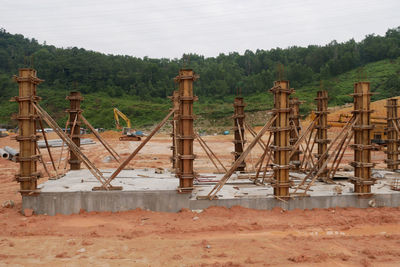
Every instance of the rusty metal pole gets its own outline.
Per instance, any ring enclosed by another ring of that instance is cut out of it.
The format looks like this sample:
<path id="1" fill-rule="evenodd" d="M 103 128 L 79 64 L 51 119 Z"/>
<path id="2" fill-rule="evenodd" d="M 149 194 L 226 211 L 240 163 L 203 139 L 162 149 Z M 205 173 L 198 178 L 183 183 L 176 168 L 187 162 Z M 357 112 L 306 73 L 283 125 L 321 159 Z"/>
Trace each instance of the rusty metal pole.
<path id="1" fill-rule="evenodd" d="M 295 91 L 289 87 L 289 81 L 275 81 L 274 86 L 270 91 L 274 93 L 274 107 L 273 112 L 277 117 L 274 122 L 272 130 L 274 133 L 274 142 L 271 148 L 274 152 L 274 162 L 273 166 L 274 172 L 274 195 L 277 197 L 289 197 L 289 189 L 290 185 L 289 176 L 289 151 L 291 150 L 290 143 L 290 132 L 289 115 L 290 111 L 289 104 L 289 95 Z"/>
<path id="2" fill-rule="evenodd" d="M 350 180 L 354 185 L 354 192 L 357 193 L 366 194 L 371 193 L 371 187 L 374 183 L 374 181 L 371 177 L 371 172 L 374 165 L 371 161 L 371 151 L 373 147 L 371 143 L 371 134 L 373 127 L 371 124 L 371 113 L 373 112 L 370 108 L 370 82 L 359 82 L 354 84 L 354 110 L 353 112 L 358 119 L 353 127 L 354 135 L 354 145 L 351 146 L 354 148 L 354 162 L 351 164 L 354 168 L 354 177 Z"/>
<path id="3" fill-rule="evenodd" d="M 178 168 L 178 164 L 177 155 L 178 147 L 177 149 L 178 143 L 176 137 L 177 132 L 178 134 L 179 118 L 179 107 L 180 103 L 179 98 L 179 91 L 175 90 L 170 98 L 172 102 L 172 109 L 176 109 L 175 110 L 172 121 L 171 122 L 172 127 L 172 131 L 170 136 L 172 137 L 172 147 L 171 145 L 172 155 L 171 159 L 172 165 L 172 169 L 175 170 Z"/>
<path id="4" fill-rule="evenodd" d="M 243 97 L 236 97 L 233 104 L 234 108 L 234 114 L 233 118 L 234 122 L 234 141 L 233 139 L 234 147 L 234 155 L 235 161 L 238 159 L 243 152 L 244 146 L 246 140 L 244 140 L 245 133 L 244 128 L 244 118 L 245 120 L 244 108 L 246 105 L 244 102 Z M 246 164 L 244 160 L 236 169 L 235 171 L 245 172 Z"/>
<path id="5" fill-rule="evenodd" d="M 178 76 L 174 79 L 179 83 L 179 103 L 180 101 L 179 109 L 179 123 L 178 133 L 176 137 L 179 141 L 178 150 L 179 170 L 176 171 L 177 175 L 180 180 L 178 191 L 181 193 L 190 193 L 193 189 L 193 182 L 195 175 L 193 168 L 193 163 L 195 156 L 193 152 L 194 131 L 193 126 L 193 103 L 195 99 L 193 92 L 193 83 L 196 78 L 195 73 L 190 69 L 181 69 Z"/>
<path id="6" fill-rule="evenodd" d="M 290 111 L 289 120 L 292 121 L 292 127 L 290 131 L 290 146 L 294 146 L 298 140 L 300 133 L 301 129 L 300 124 L 300 116 L 299 109 L 300 101 L 295 97 L 289 99 L 289 103 Z M 290 159 L 290 163 L 293 167 L 294 170 L 298 170 L 301 162 L 300 161 L 300 156 L 301 152 L 299 148 L 300 147 L 298 147 Z"/>
<path id="7" fill-rule="evenodd" d="M 319 162 L 318 166 L 320 170 L 324 165 L 325 168 L 318 177 L 322 180 L 326 180 L 327 178 L 328 170 L 325 163 L 326 159 L 330 156 L 326 152 L 328 148 L 330 141 L 328 138 L 328 129 L 330 128 L 328 124 L 328 113 L 329 115 L 328 106 L 328 93 L 325 89 L 317 92 L 317 97 L 314 99 L 317 100 L 317 110 L 315 113 L 319 118 L 317 121 L 315 128 L 317 129 L 316 139 L 315 142 L 318 146 L 318 152 L 316 156 Z M 324 157 L 320 162 L 319 159 L 323 156 Z"/>
<path id="8" fill-rule="evenodd" d="M 81 115 L 82 111 L 80 108 L 83 98 L 79 92 L 71 92 L 69 96 L 65 98 L 70 101 L 70 108 L 66 110 L 69 114 L 69 135 L 74 143 L 75 143 L 77 147 L 80 147 L 80 135 Z M 81 162 L 77 156 L 74 152 L 70 150 L 70 157 L 69 162 L 71 170 L 81 170 Z M 73 125 L 76 121 L 75 126 Z"/>
<path id="9" fill-rule="evenodd" d="M 36 153 L 36 142 L 39 138 L 36 134 L 36 121 L 38 117 L 35 109 L 32 104 L 40 99 L 36 95 L 36 86 L 42 82 L 37 76 L 36 70 L 29 68 L 19 69 L 19 76 L 15 78 L 19 85 L 19 96 L 13 99 L 18 102 L 19 108 L 19 112 L 17 117 L 19 128 L 18 135 L 16 139 L 19 143 L 19 155 L 17 159 L 20 165 L 20 172 L 16 175 L 16 179 L 20 184 L 20 192 L 22 195 L 34 192 L 37 188 L 37 180 L 40 176 L 40 174 L 37 170 L 37 162 L 39 157 Z"/>
<path id="10" fill-rule="evenodd" d="M 388 135 L 387 142 L 387 150 L 384 152 L 387 154 L 387 158 L 385 161 L 387 164 L 387 168 L 391 170 L 397 170 L 400 164 L 399 157 L 399 142 L 400 142 L 398 133 L 396 129 L 396 122 L 398 119 L 398 103 L 397 99 L 393 98 L 394 99 L 388 99 L 386 107 L 387 109 L 387 137 Z"/>

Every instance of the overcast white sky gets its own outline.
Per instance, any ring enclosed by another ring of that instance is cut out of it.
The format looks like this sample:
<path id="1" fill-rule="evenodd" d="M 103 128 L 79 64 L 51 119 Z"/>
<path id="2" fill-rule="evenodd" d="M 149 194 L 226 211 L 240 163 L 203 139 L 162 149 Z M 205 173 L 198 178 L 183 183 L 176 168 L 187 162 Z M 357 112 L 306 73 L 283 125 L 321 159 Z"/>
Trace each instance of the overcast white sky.
<path id="1" fill-rule="evenodd" d="M 242 53 L 246 50 L 267 49 L 278 47 L 285 48 L 292 45 L 305 46 L 309 44 L 325 44 L 333 40 L 344 41 L 354 37 L 358 42 L 368 33 L 384 34 L 388 28 L 400 27 L 400 0 L 288 0 L 284 1 L 274 0 L 204 0 L 200 1 L 172 0 L 155 1 L 149 0 L 115 0 L 111 1 L 99 0 L 0 0 L 0 26 L 12 33 L 19 33 L 57 47 L 80 47 L 109 54 L 123 54 L 141 57 L 146 56 L 159 58 L 164 57 L 170 58 L 181 57 L 183 53 L 191 52 L 208 56 L 215 56 L 221 53 L 237 52 Z"/>

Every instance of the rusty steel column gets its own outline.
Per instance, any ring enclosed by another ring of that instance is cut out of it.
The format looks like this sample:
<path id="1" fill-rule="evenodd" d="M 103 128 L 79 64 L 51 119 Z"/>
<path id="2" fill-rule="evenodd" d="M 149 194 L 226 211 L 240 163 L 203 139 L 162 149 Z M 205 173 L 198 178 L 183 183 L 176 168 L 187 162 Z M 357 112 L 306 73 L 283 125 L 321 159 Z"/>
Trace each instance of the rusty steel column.
<path id="1" fill-rule="evenodd" d="M 179 123 L 178 133 L 176 137 L 179 140 L 178 151 L 179 168 L 176 173 L 180 181 L 178 191 L 182 193 L 190 193 L 193 189 L 193 182 L 195 175 L 193 168 L 193 163 L 195 156 L 193 152 L 194 129 L 193 128 L 193 103 L 195 99 L 193 92 L 193 83 L 196 78 L 195 73 L 190 69 L 181 69 L 178 76 L 174 79 L 179 83 L 179 100 L 180 104 L 179 117 Z"/>
<path id="2" fill-rule="evenodd" d="M 317 130 L 315 143 L 317 143 L 318 148 L 318 152 L 316 156 L 318 160 L 324 155 L 325 155 L 323 159 L 318 164 L 319 170 L 323 167 L 329 154 L 325 154 L 328 148 L 330 141 L 328 138 L 328 129 L 330 128 L 328 124 L 328 113 L 329 115 L 328 106 L 328 93 L 325 89 L 317 92 L 317 97 L 314 99 L 317 100 L 317 110 L 315 113 L 319 118 L 316 123 L 315 127 Z M 328 172 L 327 166 L 318 177 L 322 180 L 326 180 Z"/>
<path id="3" fill-rule="evenodd" d="M 374 181 L 371 177 L 371 172 L 374 165 L 371 161 L 371 151 L 373 147 L 371 143 L 371 134 L 373 127 L 371 124 L 371 113 L 373 112 L 370 108 L 370 82 L 359 82 L 354 84 L 354 113 L 358 119 L 353 127 L 354 135 L 354 145 L 352 145 L 354 152 L 354 162 L 351 164 L 354 168 L 354 178 L 350 179 L 354 186 L 354 193 L 371 193 L 371 187 L 374 183 Z"/>
<path id="4" fill-rule="evenodd" d="M 244 108 L 246 105 L 244 102 L 243 97 L 235 97 L 234 104 L 233 103 L 234 109 L 234 117 L 233 115 L 234 123 L 234 141 L 233 139 L 234 147 L 234 155 L 235 161 L 239 158 L 242 153 L 243 153 L 244 145 L 246 141 L 244 138 L 245 134 L 244 127 L 244 118 L 245 120 Z M 244 160 L 243 161 L 243 162 L 237 167 L 235 171 L 237 171 L 244 172 L 245 170 L 246 164 Z"/>
<path id="5" fill-rule="evenodd" d="M 70 108 L 66 110 L 69 114 L 69 135 L 74 143 L 75 143 L 77 147 L 80 147 L 80 134 L 81 118 L 80 118 L 82 111 L 80 108 L 83 98 L 79 92 L 71 92 L 69 96 L 65 98 L 70 101 Z M 70 150 L 70 157 L 69 162 L 71 170 L 81 170 L 81 162 L 74 152 Z M 76 119 L 75 128 L 73 126 Z"/>
<path id="6" fill-rule="evenodd" d="M 289 105 L 290 111 L 289 120 L 292 121 L 290 133 L 290 146 L 294 146 L 298 140 L 298 138 L 300 134 L 301 129 L 300 124 L 300 116 L 299 109 L 300 101 L 295 97 L 289 99 Z M 301 152 L 299 148 L 298 147 L 290 159 L 290 164 L 294 167 L 291 167 L 295 170 L 298 170 L 300 165 L 300 156 Z"/>
<path id="7" fill-rule="evenodd" d="M 388 135 L 387 142 L 387 150 L 384 152 L 387 154 L 387 158 L 385 161 L 387 164 L 387 168 L 391 170 L 397 170 L 400 164 L 399 157 L 399 142 L 400 142 L 398 133 L 396 129 L 398 119 L 398 106 L 397 99 L 393 98 L 394 99 L 388 99 L 386 107 L 387 109 L 387 137 Z"/>
<path id="8" fill-rule="evenodd" d="M 289 115 L 290 111 L 289 104 L 289 95 L 295 91 L 289 87 L 289 81 L 275 81 L 274 86 L 270 91 L 274 93 L 274 106 L 273 113 L 277 116 L 272 129 L 271 129 L 274 133 L 274 142 L 271 148 L 274 152 L 274 162 L 273 166 L 274 172 L 274 182 L 273 180 L 274 194 L 277 197 L 289 197 L 289 189 L 290 185 L 289 174 L 289 151 L 291 150 L 290 143 L 290 132 Z"/>
<path id="9" fill-rule="evenodd" d="M 36 86 L 42 82 L 37 76 L 36 70 L 29 68 L 19 69 L 19 76 L 15 78 L 19 85 L 19 96 L 13 99 L 18 102 L 19 108 L 19 112 L 17 117 L 19 130 L 16 139 L 19 143 L 19 155 L 17 159 L 20 166 L 20 172 L 16 175 L 16 179 L 20 184 L 20 192 L 22 195 L 34 192 L 37 188 L 37 179 L 40 178 L 40 174 L 37 170 L 37 162 L 40 156 L 36 154 L 36 144 L 38 137 L 36 134 L 36 121 L 38 116 L 32 104 L 40 100 L 36 95 Z"/>
<path id="10" fill-rule="evenodd" d="M 178 151 L 178 143 L 176 137 L 176 133 L 178 133 L 179 119 L 179 104 L 180 106 L 179 97 L 179 91 L 175 90 L 170 98 L 172 102 L 172 109 L 176 109 L 175 110 L 172 121 L 171 122 L 172 128 L 172 132 L 170 136 L 172 137 L 172 147 L 171 145 L 172 155 L 171 159 L 172 165 L 172 169 L 177 170 L 179 161 L 177 159 L 177 155 L 176 151 Z"/>

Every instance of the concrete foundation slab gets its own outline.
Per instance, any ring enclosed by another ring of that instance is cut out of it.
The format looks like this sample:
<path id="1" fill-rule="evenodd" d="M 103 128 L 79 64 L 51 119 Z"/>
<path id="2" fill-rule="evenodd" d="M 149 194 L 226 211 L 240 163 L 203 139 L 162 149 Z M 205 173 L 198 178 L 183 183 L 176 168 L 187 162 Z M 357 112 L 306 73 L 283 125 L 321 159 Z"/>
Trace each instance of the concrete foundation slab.
<path id="1" fill-rule="evenodd" d="M 288 210 L 295 209 L 329 208 L 334 207 L 357 207 L 361 208 L 386 206 L 391 207 L 400 206 L 400 192 L 391 190 L 390 185 L 391 180 L 400 175 L 389 171 L 374 171 L 379 180 L 372 188 L 372 194 L 360 196 L 352 192 L 353 188 L 351 183 L 340 180 L 341 185 L 316 182 L 306 197 L 295 197 L 282 201 L 273 197 L 273 188 L 268 185 L 264 186 L 256 186 L 249 180 L 235 174 L 217 195 L 218 199 L 210 201 L 196 198 L 208 194 L 215 184 L 222 176 L 222 174 L 204 174 L 199 177 L 199 181 L 191 194 L 180 194 L 176 192 L 180 181 L 173 174 L 167 171 L 161 174 L 155 173 L 155 169 L 144 169 L 142 170 L 124 170 L 111 184 L 115 186 L 123 186 L 123 191 L 92 191 L 92 187 L 101 185 L 88 170 L 69 171 L 65 176 L 57 180 L 49 180 L 38 186 L 41 192 L 35 195 L 23 196 L 22 210 L 28 208 L 33 209 L 36 214 L 46 214 L 50 215 L 79 213 L 81 209 L 88 211 L 109 211 L 116 212 L 137 209 L 147 209 L 155 211 L 176 212 L 184 208 L 194 210 L 204 209 L 211 206 L 224 206 L 229 208 L 236 205 L 256 209 L 271 209 L 275 207 L 281 207 Z M 290 173 L 296 184 L 305 174 L 296 173 Z M 102 170 L 105 177 L 110 176 L 113 170 Z M 345 177 L 346 173 L 338 174 Z"/>

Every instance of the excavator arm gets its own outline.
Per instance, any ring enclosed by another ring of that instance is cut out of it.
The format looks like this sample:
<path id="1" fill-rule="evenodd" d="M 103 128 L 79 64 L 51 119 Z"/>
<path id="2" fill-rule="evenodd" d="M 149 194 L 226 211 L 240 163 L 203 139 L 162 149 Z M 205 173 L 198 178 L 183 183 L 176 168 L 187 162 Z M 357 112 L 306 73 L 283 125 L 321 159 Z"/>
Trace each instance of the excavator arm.
<path id="1" fill-rule="evenodd" d="M 122 128 L 119 122 L 119 117 L 121 117 L 126 123 L 128 128 L 130 129 L 131 127 L 131 123 L 129 119 L 126 115 L 116 108 L 114 108 L 114 117 L 117 129 L 122 129 Z"/>

